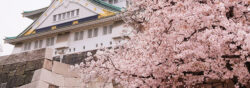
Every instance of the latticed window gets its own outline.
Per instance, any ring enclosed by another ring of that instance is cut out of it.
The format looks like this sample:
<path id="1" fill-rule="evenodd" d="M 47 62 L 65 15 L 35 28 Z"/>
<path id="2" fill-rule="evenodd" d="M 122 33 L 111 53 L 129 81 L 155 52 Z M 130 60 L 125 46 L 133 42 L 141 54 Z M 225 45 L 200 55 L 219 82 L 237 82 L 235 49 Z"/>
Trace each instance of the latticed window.
<path id="1" fill-rule="evenodd" d="M 34 49 L 42 48 L 42 46 L 43 40 L 36 40 L 35 42 Z"/>
<path id="2" fill-rule="evenodd" d="M 88 38 L 92 38 L 92 29 L 89 29 L 88 32 Z"/>
<path id="3" fill-rule="evenodd" d="M 35 41 L 34 49 L 37 49 L 38 47 L 39 41 L 37 41 L 39 40 Z"/>
<path id="4" fill-rule="evenodd" d="M 55 41 L 54 37 L 50 37 L 52 38 L 47 38 L 46 42 L 46 46 L 53 46 L 54 44 L 54 39 Z"/>
<path id="5" fill-rule="evenodd" d="M 70 12 L 67 12 L 67 18 L 70 18 Z"/>
<path id="6" fill-rule="evenodd" d="M 53 21 L 56 21 L 57 17 L 57 15 L 54 15 L 53 17 Z"/>
<path id="7" fill-rule="evenodd" d="M 84 32 L 85 31 L 81 31 L 79 32 L 75 32 L 74 39 L 75 41 L 82 40 L 83 40 Z"/>
<path id="8" fill-rule="evenodd" d="M 79 33 L 79 32 L 75 32 L 74 40 L 76 41 L 80 39 L 78 39 Z"/>
<path id="9" fill-rule="evenodd" d="M 73 11 L 75 10 L 71 11 L 71 16 L 74 17 L 75 15 L 75 11 Z"/>
<path id="10" fill-rule="evenodd" d="M 24 50 L 30 50 L 31 48 L 31 42 L 28 42 L 24 44 Z"/>
<path id="11" fill-rule="evenodd" d="M 103 29 L 103 35 L 106 35 L 107 33 L 107 26 L 104 26 Z"/>
<path id="12" fill-rule="evenodd" d="M 43 44 L 43 40 L 40 40 L 39 43 L 39 48 L 42 48 Z"/>
<path id="13" fill-rule="evenodd" d="M 84 35 L 84 31 L 81 31 L 80 34 L 79 39 L 82 40 L 83 40 Z"/>
<path id="14" fill-rule="evenodd" d="M 112 34 L 113 26 L 114 25 L 110 25 L 109 28 L 109 34 Z"/>
<path id="15" fill-rule="evenodd" d="M 97 37 L 98 35 L 98 28 L 95 28 L 94 31 L 94 37 Z"/>
<path id="16" fill-rule="evenodd" d="M 76 14 L 78 17 L 79 13 L 79 9 L 76 10 Z"/>

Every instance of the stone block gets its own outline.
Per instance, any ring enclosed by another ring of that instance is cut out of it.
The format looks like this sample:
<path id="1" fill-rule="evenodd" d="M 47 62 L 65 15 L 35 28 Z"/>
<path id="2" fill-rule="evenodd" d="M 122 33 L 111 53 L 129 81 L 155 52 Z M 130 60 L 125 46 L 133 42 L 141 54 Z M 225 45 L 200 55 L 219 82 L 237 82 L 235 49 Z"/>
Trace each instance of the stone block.
<path id="1" fill-rule="evenodd" d="M 11 65 L 4 65 L 3 68 L 2 73 L 8 73 L 10 71 Z"/>
<path id="2" fill-rule="evenodd" d="M 24 75 L 19 75 L 21 76 L 16 76 L 15 80 L 16 79 L 15 81 L 16 87 L 19 86 L 20 86 L 24 85 L 25 81 L 25 77 L 27 76 Z"/>
<path id="3" fill-rule="evenodd" d="M 53 60 L 53 49 L 49 48 L 46 48 L 45 53 L 45 58 L 48 59 Z"/>
<path id="4" fill-rule="evenodd" d="M 32 80 L 32 76 L 33 78 L 34 71 L 26 71 L 25 74 L 25 84 L 27 84 L 31 82 Z"/>
<path id="5" fill-rule="evenodd" d="M 7 73 L 3 73 L 1 74 L 0 75 L 0 83 L 6 83 L 8 80 L 8 74 Z"/>
<path id="6" fill-rule="evenodd" d="M 20 63 L 18 64 L 17 65 L 16 71 L 15 75 L 23 75 L 25 70 L 25 63 Z"/>
<path id="7" fill-rule="evenodd" d="M 65 82 L 64 86 L 67 87 L 80 87 L 81 83 L 81 82 L 80 78 L 67 78 L 63 79 L 65 80 L 64 84 Z"/>
<path id="8" fill-rule="evenodd" d="M 41 81 L 38 81 L 38 86 L 37 84 L 35 88 L 49 88 L 49 84 L 45 82 Z"/>
<path id="9" fill-rule="evenodd" d="M 36 64 L 35 67 L 36 71 L 37 69 L 41 69 L 43 67 L 44 63 L 44 59 L 38 59 L 40 60 L 32 61 Z"/>
<path id="10" fill-rule="evenodd" d="M 36 63 L 33 62 L 35 61 L 28 61 L 26 65 L 26 67 L 25 71 L 31 71 L 36 69 Z"/>
<path id="11" fill-rule="evenodd" d="M 52 72 L 55 73 L 62 75 L 64 75 L 66 77 L 79 77 L 77 74 L 71 71 L 70 70 L 70 65 L 61 63 L 56 61 L 53 62 Z"/>
<path id="12" fill-rule="evenodd" d="M 13 77 L 8 77 L 7 86 L 7 88 L 12 88 L 16 87 L 16 83 L 15 85 L 16 81 L 15 77 L 11 76 Z"/>
<path id="13" fill-rule="evenodd" d="M 44 61 L 43 68 L 48 70 L 51 71 L 52 71 L 53 63 L 54 62 L 48 59 L 45 59 Z"/>
<path id="14" fill-rule="evenodd" d="M 8 76 L 14 76 L 16 72 L 16 70 L 12 71 L 9 71 Z"/>
<path id="15" fill-rule="evenodd" d="M 32 82 L 28 84 L 18 87 L 16 88 L 48 88 L 49 84 L 42 81 L 36 81 Z"/>
<path id="16" fill-rule="evenodd" d="M 64 84 L 64 80 L 62 75 L 59 75 L 55 73 L 53 73 L 45 69 L 40 69 L 36 71 L 35 71 L 32 81 L 32 82 L 37 81 L 43 81 L 47 83 L 52 84 L 59 86 L 63 86 Z"/>

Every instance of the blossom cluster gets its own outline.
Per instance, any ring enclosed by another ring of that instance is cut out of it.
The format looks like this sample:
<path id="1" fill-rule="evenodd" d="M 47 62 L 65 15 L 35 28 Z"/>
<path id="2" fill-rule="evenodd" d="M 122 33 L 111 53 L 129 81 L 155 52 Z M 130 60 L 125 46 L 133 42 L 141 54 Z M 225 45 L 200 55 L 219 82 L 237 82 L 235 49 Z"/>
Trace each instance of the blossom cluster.
<path id="1" fill-rule="evenodd" d="M 222 81 L 233 78 L 236 85 L 241 87 L 250 83 L 250 13 L 249 0 L 130 0 L 131 4 L 127 10 L 123 15 L 124 21 L 130 26 L 134 27 L 133 34 L 129 36 L 130 40 L 123 45 L 107 49 L 98 50 L 94 56 L 89 52 L 89 56 L 86 60 L 86 62 L 79 65 L 77 67 L 81 74 L 84 82 L 86 84 L 97 77 L 100 77 L 109 82 L 120 84 L 124 87 L 131 88 L 141 87 L 144 88 L 160 88 L 176 87 L 180 86 L 189 87 L 202 83 L 205 83 L 210 80 L 218 80 Z"/>

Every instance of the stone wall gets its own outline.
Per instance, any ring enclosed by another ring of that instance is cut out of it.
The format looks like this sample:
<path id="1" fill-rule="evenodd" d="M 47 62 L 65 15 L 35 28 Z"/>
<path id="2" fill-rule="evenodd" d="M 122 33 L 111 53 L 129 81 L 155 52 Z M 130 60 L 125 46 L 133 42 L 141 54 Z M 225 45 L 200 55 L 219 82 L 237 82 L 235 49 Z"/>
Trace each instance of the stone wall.
<path id="1" fill-rule="evenodd" d="M 31 81 L 35 70 L 41 69 L 43 67 L 43 63 L 44 59 L 38 59 L 40 60 L 36 60 L 24 62 L 19 62 L 17 63 L 4 65 L 0 65 L 0 84 L 2 83 L 4 83 L 2 84 L 7 83 L 6 88 L 11 88 L 16 87 L 30 83 Z"/>
<path id="2" fill-rule="evenodd" d="M 26 84 L 30 83 L 31 81 L 35 70 L 40 69 L 43 67 L 45 51 L 45 49 L 40 49 L 42 50 L 39 50 L 31 52 L 27 52 L 16 54 L 11 55 L 7 56 L 0 57 L 0 86 L 3 88 L 12 88 L 20 86 Z"/>
<path id="3" fill-rule="evenodd" d="M 46 55 L 45 56 L 46 49 L 39 49 L 41 50 L 36 50 L 28 52 L 26 52 L 15 54 L 10 55 L 6 56 L 4 56 L 0 57 L 0 65 L 15 64 L 13 63 L 23 62 L 35 60 L 37 60 L 45 57 Z"/>
<path id="4" fill-rule="evenodd" d="M 87 58 L 87 53 L 89 52 L 80 52 L 82 53 L 77 53 L 65 55 L 63 56 L 62 63 L 68 64 L 71 65 L 80 64 L 81 62 L 85 62 L 85 58 Z M 58 56 L 56 57 L 54 57 L 53 60 L 56 61 L 60 62 L 60 57 Z M 94 51 L 88 51 L 91 52 L 93 54 L 95 54 L 97 50 L 92 50 Z"/>

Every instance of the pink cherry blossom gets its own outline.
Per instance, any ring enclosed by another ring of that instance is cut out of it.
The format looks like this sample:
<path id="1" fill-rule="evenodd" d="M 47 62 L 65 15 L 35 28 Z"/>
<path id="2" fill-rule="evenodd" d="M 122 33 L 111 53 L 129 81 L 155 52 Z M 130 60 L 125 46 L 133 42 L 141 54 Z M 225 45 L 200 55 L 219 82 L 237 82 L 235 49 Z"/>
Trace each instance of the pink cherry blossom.
<path id="1" fill-rule="evenodd" d="M 84 84 L 86 84 L 97 77 L 100 77 L 107 81 L 119 84 L 126 88 L 134 88 L 138 87 L 145 88 L 155 88 L 159 87 L 162 88 L 177 87 L 181 85 L 185 87 L 190 87 L 197 84 L 205 82 L 212 79 L 219 80 L 236 79 L 237 81 L 236 85 L 240 87 L 250 83 L 250 25 L 250 13 L 249 0 L 130 0 L 131 4 L 123 14 L 124 21 L 134 29 L 128 41 L 122 45 L 114 47 L 111 49 L 99 49 L 95 55 L 89 54 L 86 63 L 78 65 L 77 70 L 81 73 Z"/>

